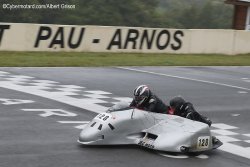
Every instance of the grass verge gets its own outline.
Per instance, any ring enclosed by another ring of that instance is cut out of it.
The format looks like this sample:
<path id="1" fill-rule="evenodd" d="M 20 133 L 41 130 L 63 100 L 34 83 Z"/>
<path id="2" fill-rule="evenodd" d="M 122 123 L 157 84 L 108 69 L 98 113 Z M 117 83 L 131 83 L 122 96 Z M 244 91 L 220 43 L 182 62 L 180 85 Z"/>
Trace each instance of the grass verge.
<path id="1" fill-rule="evenodd" d="M 3 67 L 88 67 L 92 66 L 96 67 L 101 66 L 250 66 L 250 54 L 239 55 L 229 56 L 231 55 L 209 54 L 153 54 L 131 53 L 90 53 L 68 52 L 0 52 L 0 66 Z"/>

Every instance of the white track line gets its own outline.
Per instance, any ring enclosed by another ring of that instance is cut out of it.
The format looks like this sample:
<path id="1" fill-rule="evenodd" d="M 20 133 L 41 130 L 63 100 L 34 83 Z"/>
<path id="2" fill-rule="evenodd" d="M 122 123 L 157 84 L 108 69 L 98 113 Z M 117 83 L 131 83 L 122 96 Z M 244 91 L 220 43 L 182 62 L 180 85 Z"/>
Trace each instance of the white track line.
<path id="1" fill-rule="evenodd" d="M 250 159 L 250 149 L 249 147 L 247 148 L 239 146 L 229 143 L 223 143 L 223 145 L 222 146 L 217 149 L 219 149 L 223 151 L 231 153 L 245 158 Z"/>
<path id="2" fill-rule="evenodd" d="M 185 77 L 184 77 L 173 75 L 166 74 L 154 72 L 137 69 L 124 67 L 117 67 L 115 68 L 122 69 L 132 71 L 134 71 L 144 73 L 156 75 L 161 76 L 170 77 L 175 78 L 188 80 L 193 81 L 205 83 L 212 84 L 216 85 L 229 87 L 238 89 L 250 91 L 250 89 L 249 88 L 241 87 L 233 85 L 221 83 L 215 82 L 204 80 L 196 79 Z"/>

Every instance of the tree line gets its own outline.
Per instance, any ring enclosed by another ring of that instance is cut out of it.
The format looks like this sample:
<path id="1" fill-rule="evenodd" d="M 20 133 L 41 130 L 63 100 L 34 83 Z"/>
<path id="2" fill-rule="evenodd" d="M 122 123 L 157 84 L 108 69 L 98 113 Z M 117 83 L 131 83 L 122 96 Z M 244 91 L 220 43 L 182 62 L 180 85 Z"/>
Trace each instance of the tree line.
<path id="1" fill-rule="evenodd" d="M 0 5 L 7 4 L 64 4 L 75 5 L 76 9 L 15 9 L 11 10 L 0 7 L 0 22 L 31 23 L 54 24 L 90 25 L 117 26 L 149 27 L 182 28 L 220 29 L 231 28 L 233 9 L 232 5 L 226 5 L 223 0 L 52 0 L 2 0 Z"/>

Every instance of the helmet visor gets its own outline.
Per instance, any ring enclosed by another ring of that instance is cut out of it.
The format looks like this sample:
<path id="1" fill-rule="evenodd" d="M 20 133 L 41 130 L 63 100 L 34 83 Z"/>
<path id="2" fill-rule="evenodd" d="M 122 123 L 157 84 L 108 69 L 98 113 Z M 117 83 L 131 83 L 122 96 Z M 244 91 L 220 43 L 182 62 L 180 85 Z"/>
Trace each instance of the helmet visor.
<path id="1" fill-rule="evenodd" d="M 142 101 L 147 97 L 145 96 L 135 96 L 135 101 L 138 103 Z"/>

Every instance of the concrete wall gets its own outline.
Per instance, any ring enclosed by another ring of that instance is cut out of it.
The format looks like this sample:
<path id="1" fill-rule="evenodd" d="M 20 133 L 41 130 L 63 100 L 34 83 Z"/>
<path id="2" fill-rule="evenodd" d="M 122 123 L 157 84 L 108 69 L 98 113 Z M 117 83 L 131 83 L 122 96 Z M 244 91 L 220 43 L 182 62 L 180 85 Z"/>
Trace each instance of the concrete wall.
<path id="1" fill-rule="evenodd" d="M 117 27 L 95 26 L 54 25 L 7 23 L 0 23 L 0 51 L 65 51 L 88 52 L 127 52 L 150 53 L 212 53 L 233 54 L 250 53 L 250 31 L 223 30 L 203 30 L 167 29 L 151 28 L 129 27 Z"/>

